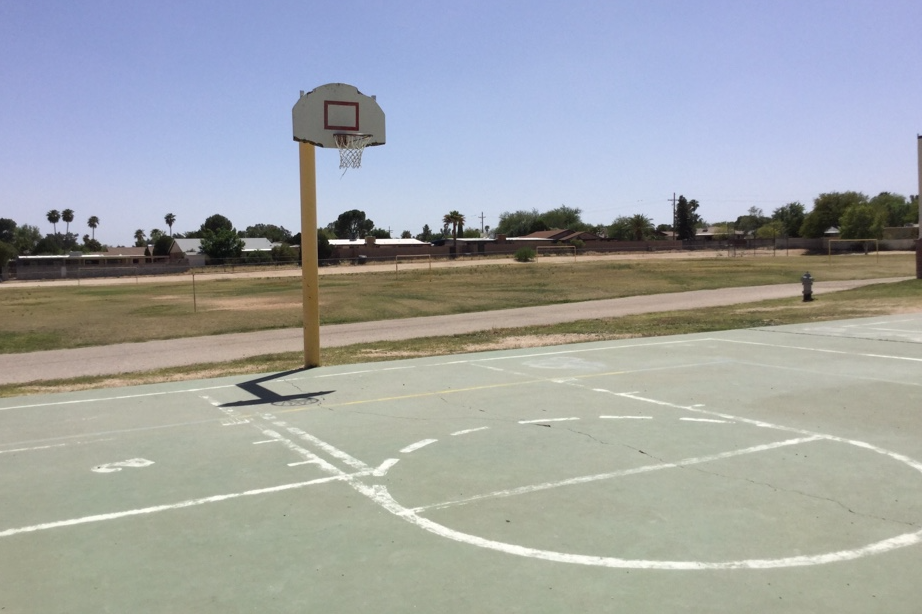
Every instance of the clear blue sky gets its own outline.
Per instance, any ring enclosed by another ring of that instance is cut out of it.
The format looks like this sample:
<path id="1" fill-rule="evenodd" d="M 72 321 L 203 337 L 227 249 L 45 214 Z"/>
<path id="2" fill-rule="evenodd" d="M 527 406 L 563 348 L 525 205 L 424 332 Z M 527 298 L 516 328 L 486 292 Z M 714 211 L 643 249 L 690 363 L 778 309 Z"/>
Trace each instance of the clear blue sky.
<path id="1" fill-rule="evenodd" d="M 266 1 L 0 0 L 0 215 L 51 232 L 45 212 L 73 208 L 77 216 L 70 230 L 84 235 L 89 216 L 101 218 L 95 237 L 108 245 L 132 244 L 135 229 L 165 228 L 164 214 L 176 214 L 175 232 L 194 230 L 212 213 L 224 214 L 240 229 L 260 222 L 300 230 L 297 148 L 291 137 L 291 110 L 300 92 L 331 82 L 349 83 L 377 99 L 387 116 L 387 145 L 366 151 L 363 167 L 340 175 L 336 150 L 318 150 L 318 223 L 325 226 L 345 210 L 360 208 L 380 227 L 417 234 L 425 223 L 436 230 L 444 213 L 456 208 L 468 218 L 467 227 L 495 226 L 502 211 L 579 207 L 586 222 L 610 224 L 617 216 L 644 213 L 658 223 L 670 222 L 672 192 L 701 201 L 700 215 L 712 222 L 734 219 L 755 205 L 767 212 L 796 199 L 808 206 L 822 191 L 917 192 L 916 136 L 922 129 L 922 4 L 919 0 L 623 1 L 546 0 L 370 1 Z"/>

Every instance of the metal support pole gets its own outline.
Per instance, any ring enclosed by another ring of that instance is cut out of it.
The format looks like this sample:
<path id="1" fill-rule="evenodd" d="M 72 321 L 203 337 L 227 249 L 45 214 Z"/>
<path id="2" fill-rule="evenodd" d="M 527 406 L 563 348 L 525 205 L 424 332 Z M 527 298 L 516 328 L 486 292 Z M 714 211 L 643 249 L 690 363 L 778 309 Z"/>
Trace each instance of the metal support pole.
<path id="1" fill-rule="evenodd" d="M 922 279 L 922 135 L 917 135 L 917 152 L 918 174 L 918 194 L 917 198 L 919 209 L 919 233 L 916 244 L 916 271 L 917 279 Z"/>
<path id="2" fill-rule="evenodd" d="M 315 154 L 315 146 L 309 143 L 299 142 L 299 151 L 301 206 L 301 257 L 302 263 L 304 362 L 305 369 L 320 366 L 319 281 L 318 264 L 316 173 Z"/>

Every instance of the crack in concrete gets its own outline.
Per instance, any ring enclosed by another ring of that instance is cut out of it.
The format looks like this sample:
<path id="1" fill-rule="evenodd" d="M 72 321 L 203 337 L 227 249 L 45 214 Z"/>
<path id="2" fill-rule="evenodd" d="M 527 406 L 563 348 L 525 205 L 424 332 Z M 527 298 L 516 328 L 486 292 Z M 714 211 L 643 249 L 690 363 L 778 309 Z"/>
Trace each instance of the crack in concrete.
<path id="1" fill-rule="evenodd" d="M 920 523 L 894 519 L 863 512 L 853 509 L 844 503 L 830 497 L 826 497 L 795 489 L 782 488 L 770 483 L 756 480 L 749 478 L 729 475 L 707 470 L 701 467 L 675 464 L 675 468 L 695 471 L 715 477 L 744 481 L 754 485 L 769 488 L 776 492 L 784 492 L 834 504 L 843 509 L 850 514 L 865 518 L 896 524 L 913 528 L 918 528 Z M 585 437 L 602 445 L 617 445 L 640 453 L 661 463 L 671 463 L 669 461 L 651 454 L 639 448 L 620 442 L 610 442 L 602 440 L 588 433 L 570 428 L 568 431 Z"/>
<path id="2" fill-rule="evenodd" d="M 846 511 L 850 514 L 865 518 L 906 526 L 913 528 L 917 528 L 920 524 L 911 522 L 884 517 L 854 510 L 844 503 L 835 499 L 818 495 L 795 489 L 782 488 L 770 483 L 756 480 L 749 478 L 729 475 L 707 470 L 698 466 L 693 467 L 681 465 L 677 465 L 677 468 L 696 471 L 704 474 L 726 479 L 740 480 L 758 486 L 769 488 L 776 492 L 780 492 L 793 494 L 816 500 L 828 502 L 838 506 Z"/>

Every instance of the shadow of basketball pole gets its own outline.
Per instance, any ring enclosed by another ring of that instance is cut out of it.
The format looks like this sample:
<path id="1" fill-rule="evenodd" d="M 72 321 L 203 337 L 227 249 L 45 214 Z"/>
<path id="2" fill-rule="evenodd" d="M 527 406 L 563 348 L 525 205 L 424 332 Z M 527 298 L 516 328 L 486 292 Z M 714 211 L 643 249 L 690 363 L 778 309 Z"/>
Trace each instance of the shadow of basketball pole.
<path id="1" fill-rule="evenodd" d="M 266 382 L 286 377 L 302 371 L 305 369 L 295 369 L 283 372 L 271 374 L 254 380 L 237 384 L 237 386 L 256 398 L 250 400 L 227 403 L 221 405 L 221 407 L 242 407 L 268 404 L 277 405 L 288 405 L 292 406 L 305 405 L 316 402 L 318 398 L 334 393 L 336 391 L 322 391 L 289 395 L 282 395 L 263 386 Z"/>

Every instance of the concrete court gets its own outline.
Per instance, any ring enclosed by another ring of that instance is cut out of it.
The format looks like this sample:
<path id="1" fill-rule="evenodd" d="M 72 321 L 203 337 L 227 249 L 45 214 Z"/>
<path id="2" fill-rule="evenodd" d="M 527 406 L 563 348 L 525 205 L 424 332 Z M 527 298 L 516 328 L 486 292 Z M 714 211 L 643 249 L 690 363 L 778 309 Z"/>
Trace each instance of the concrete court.
<path id="1" fill-rule="evenodd" d="M 332 367 L 252 378 L 234 378 L 0 400 L 0 612 L 919 612 L 922 591 L 922 313 L 878 318 Z"/>

